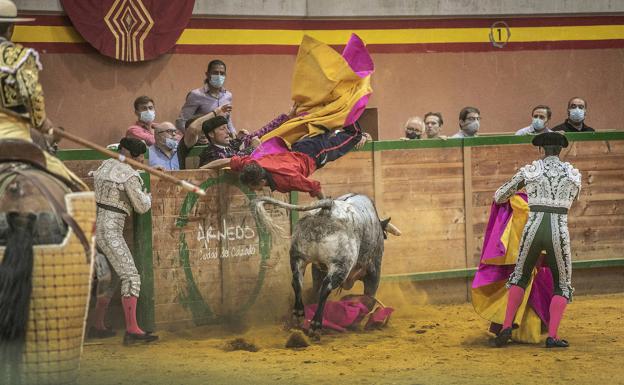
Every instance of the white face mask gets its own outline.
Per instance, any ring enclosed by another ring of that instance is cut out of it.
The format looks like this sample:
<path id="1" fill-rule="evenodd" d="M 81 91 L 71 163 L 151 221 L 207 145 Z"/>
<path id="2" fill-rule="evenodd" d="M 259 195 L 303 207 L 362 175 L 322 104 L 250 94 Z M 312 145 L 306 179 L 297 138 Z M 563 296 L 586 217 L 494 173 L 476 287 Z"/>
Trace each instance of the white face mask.
<path id="1" fill-rule="evenodd" d="M 220 88 L 223 86 L 225 79 L 225 75 L 210 75 L 209 84 L 214 87 L 216 88 Z"/>
<path id="2" fill-rule="evenodd" d="M 585 110 L 579 108 L 569 109 L 569 116 L 570 120 L 576 123 L 579 123 L 583 121 L 585 116 Z"/>
<path id="3" fill-rule="evenodd" d="M 175 139 L 170 138 L 166 138 L 165 141 L 165 145 L 168 149 L 173 150 L 177 147 L 178 143 Z"/>
<path id="4" fill-rule="evenodd" d="M 538 118 L 533 118 L 532 123 L 533 128 L 537 131 L 539 131 L 543 130 L 545 126 L 545 122 L 542 119 Z"/>
<path id="5" fill-rule="evenodd" d="M 465 125 L 462 129 L 464 132 L 470 135 L 472 135 L 476 134 L 479 130 L 480 126 L 480 122 L 477 120 L 475 120 Z"/>
<path id="6" fill-rule="evenodd" d="M 155 110 L 144 110 L 146 111 L 141 111 L 140 118 L 140 120 L 146 123 L 152 123 L 155 119 Z"/>

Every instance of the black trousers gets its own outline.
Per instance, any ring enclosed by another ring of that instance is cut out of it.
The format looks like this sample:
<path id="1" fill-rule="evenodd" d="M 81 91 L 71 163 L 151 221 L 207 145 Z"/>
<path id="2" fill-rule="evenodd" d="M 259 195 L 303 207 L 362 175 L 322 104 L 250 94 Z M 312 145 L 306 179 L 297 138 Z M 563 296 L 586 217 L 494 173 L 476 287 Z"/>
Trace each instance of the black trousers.
<path id="1" fill-rule="evenodd" d="M 344 127 L 339 133 L 330 132 L 312 137 L 301 139 L 292 145 L 292 151 L 304 153 L 314 159 L 316 164 L 317 168 L 321 168 L 327 163 L 336 160 L 351 150 L 361 139 L 362 133 L 356 122 L 355 124 Z"/>

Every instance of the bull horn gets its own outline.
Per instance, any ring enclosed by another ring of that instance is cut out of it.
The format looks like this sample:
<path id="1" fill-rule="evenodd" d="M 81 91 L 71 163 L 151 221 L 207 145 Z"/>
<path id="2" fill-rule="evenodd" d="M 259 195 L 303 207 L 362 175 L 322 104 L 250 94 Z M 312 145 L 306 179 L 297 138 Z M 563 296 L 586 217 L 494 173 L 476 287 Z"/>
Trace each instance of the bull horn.
<path id="1" fill-rule="evenodd" d="M 402 234 L 402 233 L 396 226 L 391 223 L 388 223 L 386 227 L 386 231 L 391 234 L 395 236 L 401 236 Z"/>

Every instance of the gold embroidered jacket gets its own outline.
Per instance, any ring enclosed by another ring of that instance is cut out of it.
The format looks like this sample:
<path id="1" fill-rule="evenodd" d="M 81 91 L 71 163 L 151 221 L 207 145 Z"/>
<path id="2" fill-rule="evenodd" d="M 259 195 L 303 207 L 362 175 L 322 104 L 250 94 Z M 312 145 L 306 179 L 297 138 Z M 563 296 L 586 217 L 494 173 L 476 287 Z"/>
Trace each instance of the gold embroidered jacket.
<path id="1" fill-rule="evenodd" d="M 39 128 L 43 123 L 46 117 L 44 99 L 42 87 L 39 81 L 39 72 L 42 68 L 38 54 L 34 49 L 25 47 L 0 37 L 0 102 L 3 107 L 24 115 L 29 117 L 33 127 Z"/>

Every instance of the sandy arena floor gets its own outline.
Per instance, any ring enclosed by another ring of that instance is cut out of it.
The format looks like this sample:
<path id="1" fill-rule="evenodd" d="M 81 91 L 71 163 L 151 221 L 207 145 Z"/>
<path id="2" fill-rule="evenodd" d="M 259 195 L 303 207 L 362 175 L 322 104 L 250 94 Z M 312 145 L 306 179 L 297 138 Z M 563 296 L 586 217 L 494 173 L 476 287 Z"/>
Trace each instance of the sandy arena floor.
<path id="1" fill-rule="evenodd" d="M 560 332 L 572 344 L 568 350 L 547 349 L 542 345 L 514 344 L 502 349 L 493 348 L 487 330 L 488 323 L 475 314 L 470 304 L 437 306 L 431 305 L 403 307 L 396 311 L 387 329 L 379 331 L 324 335 L 321 342 L 302 350 L 291 350 L 283 347 L 289 333 L 276 325 L 254 328 L 240 334 L 228 332 L 216 327 L 203 327 L 177 333 L 160 333 L 161 341 L 152 345 L 123 347 L 120 337 L 86 342 L 80 378 L 82 384 L 369 384 L 624 384 L 624 294 L 579 297 L 568 307 Z M 243 337 L 257 345 L 261 350 L 255 353 L 243 351 L 225 352 L 223 346 L 235 337 Z"/>

